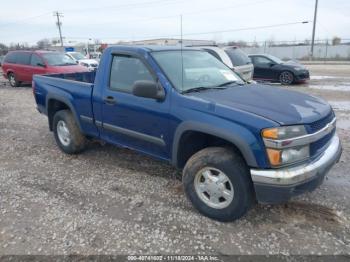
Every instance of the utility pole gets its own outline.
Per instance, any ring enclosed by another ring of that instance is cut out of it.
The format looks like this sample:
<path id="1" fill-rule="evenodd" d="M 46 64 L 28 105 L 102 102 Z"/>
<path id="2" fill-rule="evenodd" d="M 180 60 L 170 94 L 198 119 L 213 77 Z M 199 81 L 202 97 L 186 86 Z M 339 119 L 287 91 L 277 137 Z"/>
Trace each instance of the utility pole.
<path id="1" fill-rule="evenodd" d="M 183 46 L 183 26 L 182 17 L 182 13 L 180 16 L 180 33 L 181 47 Z"/>
<path id="2" fill-rule="evenodd" d="M 63 47 L 63 39 L 62 35 L 61 28 L 62 23 L 60 21 L 60 17 L 63 17 L 63 14 L 58 12 L 57 10 L 54 14 L 55 17 L 56 15 L 57 19 L 56 25 L 58 26 L 60 39 L 61 47 Z"/>
<path id="3" fill-rule="evenodd" d="M 181 88 L 183 91 L 184 81 L 184 72 L 183 55 L 183 30 L 182 13 L 180 16 L 180 33 L 181 49 Z"/>
<path id="4" fill-rule="evenodd" d="M 311 49 L 310 58 L 313 59 L 314 47 L 315 34 L 316 26 L 317 14 L 318 0 L 315 0 L 315 8 L 314 12 L 313 27 L 312 36 Z"/>

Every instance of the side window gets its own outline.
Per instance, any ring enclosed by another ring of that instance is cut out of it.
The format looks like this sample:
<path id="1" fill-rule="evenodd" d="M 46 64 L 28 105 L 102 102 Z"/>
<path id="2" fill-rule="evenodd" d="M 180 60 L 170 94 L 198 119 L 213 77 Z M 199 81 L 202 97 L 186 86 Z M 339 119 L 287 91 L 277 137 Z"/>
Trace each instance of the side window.
<path id="1" fill-rule="evenodd" d="M 239 66 L 246 65 L 251 63 L 251 59 L 241 50 L 237 48 L 227 48 L 229 49 L 225 49 L 225 51 L 230 58 L 231 61 L 234 66 Z"/>
<path id="2" fill-rule="evenodd" d="M 118 55 L 113 57 L 112 65 L 111 70 L 109 87 L 113 90 L 119 90 L 117 91 L 127 92 L 131 93 L 134 82 L 140 80 L 147 80 L 154 81 L 152 75 L 148 69 L 140 59 L 134 57 Z"/>
<path id="3" fill-rule="evenodd" d="M 259 65 L 266 65 L 272 62 L 268 59 L 264 57 L 260 56 L 256 56 L 255 58 L 254 56 L 254 64 Z"/>
<path id="4" fill-rule="evenodd" d="M 29 65 L 30 61 L 31 53 L 27 52 L 22 52 L 17 54 L 17 62 L 15 63 L 25 65 Z"/>
<path id="5" fill-rule="evenodd" d="M 4 63 L 14 63 L 15 65 L 16 61 L 17 53 L 10 53 L 7 55 L 6 56 L 4 60 Z"/>
<path id="6" fill-rule="evenodd" d="M 44 64 L 41 58 L 37 55 L 33 53 L 31 57 L 30 64 L 31 66 L 35 66 L 44 65 Z"/>

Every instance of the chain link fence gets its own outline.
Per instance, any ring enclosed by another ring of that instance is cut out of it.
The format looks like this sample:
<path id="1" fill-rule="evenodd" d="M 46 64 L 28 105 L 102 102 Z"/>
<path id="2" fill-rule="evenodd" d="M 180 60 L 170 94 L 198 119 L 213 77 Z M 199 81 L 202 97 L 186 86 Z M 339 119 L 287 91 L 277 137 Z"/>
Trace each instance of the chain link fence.
<path id="1" fill-rule="evenodd" d="M 249 54 L 260 53 L 265 53 L 273 55 L 278 57 L 284 60 L 294 59 L 299 60 L 310 60 L 311 42 L 306 40 L 302 42 L 294 41 L 284 41 L 280 42 L 270 41 L 246 43 L 243 44 L 237 43 L 245 52 Z M 350 39 L 337 39 L 335 38 L 331 40 L 329 39 L 315 41 L 313 56 L 312 60 L 325 61 L 350 61 Z"/>

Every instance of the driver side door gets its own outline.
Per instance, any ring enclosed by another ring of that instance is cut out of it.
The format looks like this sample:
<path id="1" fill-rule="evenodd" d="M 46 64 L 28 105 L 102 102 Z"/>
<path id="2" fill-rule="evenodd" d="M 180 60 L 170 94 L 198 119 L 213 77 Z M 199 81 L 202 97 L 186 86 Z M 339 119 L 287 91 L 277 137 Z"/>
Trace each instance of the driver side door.
<path id="1" fill-rule="evenodd" d="M 274 62 L 271 60 L 263 56 L 255 56 L 251 58 L 254 65 L 254 79 L 260 80 L 258 79 L 267 80 L 273 80 L 274 78 L 274 71 L 273 66 L 274 68 Z"/>
<path id="2" fill-rule="evenodd" d="M 132 148 L 163 159 L 170 159 L 170 153 L 169 136 L 168 131 L 170 118 L 169 113 L 170 104 L 168 94 L 163 101 L 158 101 L 154 99 L 134 96 L 132 92 L 134 83 L 139 80 L 158 81 L 156 74 L 143 58 L 135 54 L 122 54 L 113 54 L 109 78 L 106 82 L 107 86 L 103 87 L 102 124 L 103 130 L 102 137 L 112 143 Z"/>

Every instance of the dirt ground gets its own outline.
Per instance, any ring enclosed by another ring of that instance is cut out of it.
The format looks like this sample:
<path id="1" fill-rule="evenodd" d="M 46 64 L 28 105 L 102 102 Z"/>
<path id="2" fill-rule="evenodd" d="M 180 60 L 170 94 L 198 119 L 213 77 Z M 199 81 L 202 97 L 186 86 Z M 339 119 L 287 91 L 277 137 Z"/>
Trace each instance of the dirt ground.
<path id="1" fill-rule="evenodd" d="M 93 142 L 84 153 L 74 156 L 65 155 L 57 148 L 52 134 L 48 129 L 47 118 L 36 111 L 31 87 L 11 88 L 4 79 L 0 79 L 0 254 L 188 254 L 350 254 L 350 73 L 350 65 L 308 65 L 312 78 L 307 84 L 284 87 L 322 97 L 330 102 L 334 108 L 338 119 L 338 131 L 345 149 L 340 162 L 332 169 L 323 185 L 313 192 L 295 198 L 286 204 L 277 206 L 257 205 L 243 218 L 231 223 L 215 222 L 198 214 L 185 197 L 176 171 L 166 164 L 128 150 Z"/>

